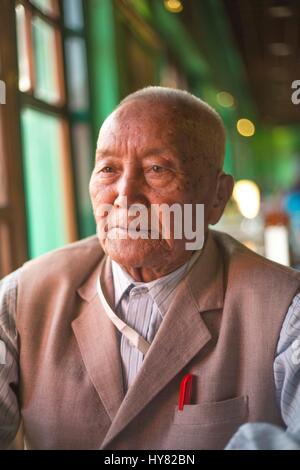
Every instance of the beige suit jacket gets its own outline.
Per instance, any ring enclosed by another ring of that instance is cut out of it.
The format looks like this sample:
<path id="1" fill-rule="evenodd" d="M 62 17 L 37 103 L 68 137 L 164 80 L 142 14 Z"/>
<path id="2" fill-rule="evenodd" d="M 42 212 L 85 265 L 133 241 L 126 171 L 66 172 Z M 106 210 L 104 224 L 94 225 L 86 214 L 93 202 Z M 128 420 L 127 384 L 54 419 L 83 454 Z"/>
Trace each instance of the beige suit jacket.
<path id="1" fill-rule="evenodd" d="M 188 275 L 182 282 L 145 359 L 135 382 L 124 396 L 118 337 L 114 326 L 105 313 L 96 291 L 96 279 L 100 269 L 104 269 L 104 280 L 106 295 L 112 306 L 114 298 L 112 276 L 109 259 L 104 255 L 95 236 L 62 248 L 24 265 L 19 284 L 17 323 L 20 340 L 20 382 L 19 397 L 27 448 L 40 449 L 222 449 L 241 424 L 248 421 L 266 421 L 282 425 L 276 402 L 273 372 L 273 362 L 280 329 L 289 305 L 300 285 L 299 273 L 271 262 L 253 253 L 227 235 L 211 231 L 204 251 Z M 183 411 L 178 410 L 179 383 L 187 372 L 195 376 L 191 404 L 185 406 Z"/>

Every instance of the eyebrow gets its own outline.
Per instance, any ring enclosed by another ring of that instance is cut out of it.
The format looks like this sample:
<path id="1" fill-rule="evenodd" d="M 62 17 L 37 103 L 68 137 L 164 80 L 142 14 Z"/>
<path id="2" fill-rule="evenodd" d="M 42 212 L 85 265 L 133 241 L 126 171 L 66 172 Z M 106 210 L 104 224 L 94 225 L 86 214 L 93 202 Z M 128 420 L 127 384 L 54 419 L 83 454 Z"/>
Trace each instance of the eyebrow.
<path id="1" fill-rule="evenodd" d="M 100 150 L 101 149 L 96 149 L 96 159 L 98 159 L 102 158 L 115 156 L 111 150 L 110 149 L 106 149 Z"/>
<path id="2" fill-rule="evenodd" d="M 167 154 L 171 155 L 175 154 L 177 157 L 178 153 L 177 150 L 176 150 L 170 146 L 168 147 L 163 147 L 151 148 L 145 151 L 143 154 L 144 157 L 155 155 Z"/>
<path id="3" fill-rule="evenodd" d="M 166 154 L 173 156 L 173 155 L 178 156 L 178 151 L 170 146 L 168 147 L 156 147 L 148 149 L 143 152 L 142 153 L 142 157 L 146 157 L 151 156 Z M 114 153 L 111 149 L 107 148 L 107 149 L 100 150 L 102 149 L 96 149 L 96 159 L 100 159 L 108 157 L 111 157 L 120 158 L 119 156 Z"/>

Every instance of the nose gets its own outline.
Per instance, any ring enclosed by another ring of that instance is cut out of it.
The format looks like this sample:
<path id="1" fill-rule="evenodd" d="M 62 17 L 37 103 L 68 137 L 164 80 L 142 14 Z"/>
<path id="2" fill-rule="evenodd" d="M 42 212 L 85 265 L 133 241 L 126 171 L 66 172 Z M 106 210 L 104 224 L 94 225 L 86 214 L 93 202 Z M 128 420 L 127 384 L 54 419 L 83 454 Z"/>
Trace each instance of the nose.
<path id="1" fill-rule="evenodd" d="M 133 204 L 139 203 L 146 204 L 146 197 L 144 193 L 144 189 L 143 178 L 141 174 L 136 170 L 130 169 L 122 174 L 118 180 L 116 191 L 117 191 L 116 197 L 113 205 L 117 208 L 123 208 L 128 207 Z"/>

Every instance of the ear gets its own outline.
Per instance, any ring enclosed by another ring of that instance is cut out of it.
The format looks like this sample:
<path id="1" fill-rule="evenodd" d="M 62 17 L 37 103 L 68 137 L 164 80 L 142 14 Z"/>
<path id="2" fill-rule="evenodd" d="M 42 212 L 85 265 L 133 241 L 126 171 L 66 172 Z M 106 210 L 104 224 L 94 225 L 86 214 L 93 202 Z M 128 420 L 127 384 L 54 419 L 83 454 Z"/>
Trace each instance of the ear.
<path id="1" fill-rule="evenodd" d="M 232 176 L 224 173 L 220 173 L 218 177 L 214 199 L 211 208 L 208 220 L 208 223 L 213 225 L 217 223 L 220 219 L 223 213 L 227 203 L 231 196 L 233 190 L 234 184 L 234 180 Z"/>

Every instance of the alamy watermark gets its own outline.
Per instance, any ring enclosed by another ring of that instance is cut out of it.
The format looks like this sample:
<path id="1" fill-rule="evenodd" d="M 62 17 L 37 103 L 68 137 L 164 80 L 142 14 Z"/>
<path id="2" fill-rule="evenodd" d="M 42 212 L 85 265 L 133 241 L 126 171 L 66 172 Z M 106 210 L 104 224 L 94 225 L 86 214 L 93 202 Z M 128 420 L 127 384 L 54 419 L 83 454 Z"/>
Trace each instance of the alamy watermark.
<path id="1" fill-rule="evenodd" d="M 0 104 L 6 104 L 6 85 L 4 81 L 0 80 Z"/>
<path id="2" fill-rule="evenodd" d="M 98 205 L 96 210 L 97 230 L 98 236 L 102 239 L 131 239 L 135 240 L 140 239 L 150 239 L 154 240 L 163 239 L 178 239 L 185 240 L 185 246 L 186 250 L 197 250 L 202 248 L 204 241 L 204 204 L 183 204 L 175 203 L 171 205 L 165 203 L 159 204 L 152 204 L 148 207 L 142 204 L 133 204 L 128 207 L 127 202 L 127 196 L 122 196 L 118 210 L 111 204 L 102 203 Z"/>
<path id="3" fill-rule="evenodd" d="M 300 80 L 294 80 L 292 83 L 291 88 L 296 91 L 294 91 L 291 96 L 291 100 L 294 105 L 296 105 L 300 104 Z"/>
<path id="4" fill-rule="evenodd" d="M 293 364 L 295 365 L 299 365 L 300 363 L 300 340 L 298 339 L 296 339 L 292 344 L 292 350 L 293 350 L 291 359 Z"/>

